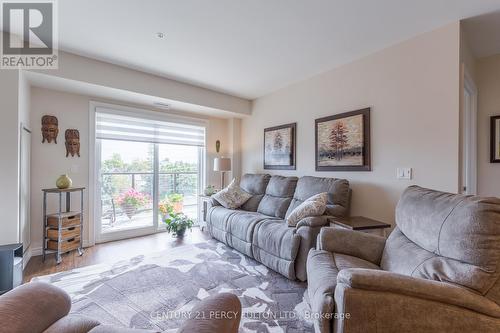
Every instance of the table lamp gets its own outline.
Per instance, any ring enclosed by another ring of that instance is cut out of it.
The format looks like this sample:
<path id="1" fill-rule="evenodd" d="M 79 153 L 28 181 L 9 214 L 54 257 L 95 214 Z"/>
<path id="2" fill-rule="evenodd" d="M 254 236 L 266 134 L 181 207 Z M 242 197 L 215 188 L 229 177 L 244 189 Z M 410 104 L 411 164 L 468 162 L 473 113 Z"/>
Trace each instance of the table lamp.
<path id="1" fill-rule="evenodd" d="M 224 176 L 226 171 L 231 171 L 231 158 L 218 157 L 214 159 L 214 171 L 221 172 L 221 189 L 225 188 L 224 187 Z"/>

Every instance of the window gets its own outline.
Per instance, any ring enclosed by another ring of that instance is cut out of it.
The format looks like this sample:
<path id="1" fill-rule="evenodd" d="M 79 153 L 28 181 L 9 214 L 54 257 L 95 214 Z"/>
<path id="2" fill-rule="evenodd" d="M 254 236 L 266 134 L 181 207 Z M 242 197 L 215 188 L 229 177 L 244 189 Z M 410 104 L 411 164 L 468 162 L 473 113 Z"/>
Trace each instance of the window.
<path id="1" fill-rule="evenodd" d="M 155 232 L 161 227 L 166 205 L 170 206 L 177 212 L 182 212 L 196 220 L 198 213 L 198 195 L 203 185 L 205 136 L 205 123 L 196 120 L 159 114 L 152 112 L 133 112 L 104 107 L 95 107 L 96 187 L 95 196 L 97 241 L 104 241 L 141 235 Z"/>

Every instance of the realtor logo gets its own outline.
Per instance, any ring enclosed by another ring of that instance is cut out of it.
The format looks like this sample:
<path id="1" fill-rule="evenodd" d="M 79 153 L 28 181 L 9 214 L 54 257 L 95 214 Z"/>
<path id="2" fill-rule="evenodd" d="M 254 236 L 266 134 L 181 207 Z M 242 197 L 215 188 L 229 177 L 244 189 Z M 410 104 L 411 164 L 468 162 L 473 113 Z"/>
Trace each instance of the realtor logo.
<path id="1" fill-rule="evenodd" d="M 2 35 L 2 46 L 0 68 L 5 69 L 33 68 L 40 69 L 57 69 L 57 63 L 56 13 L 55 9 L 56 5 L 55 1 L 48 0 L 44 1 L 32 1 L 28 2 L 14 1 L 1 1 Z"/>

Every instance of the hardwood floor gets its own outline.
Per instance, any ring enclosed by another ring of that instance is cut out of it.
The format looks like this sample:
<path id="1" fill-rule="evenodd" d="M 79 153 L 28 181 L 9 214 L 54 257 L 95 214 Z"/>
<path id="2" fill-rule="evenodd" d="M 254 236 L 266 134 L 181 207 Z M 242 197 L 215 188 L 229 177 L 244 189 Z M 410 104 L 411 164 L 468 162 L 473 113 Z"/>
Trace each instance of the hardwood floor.
<path id="1" fill-rule="evenodd" d="M 63 255 L 63 262 L 56 266 L 54 254 L 49 255 L 43 263 L 42 256 L 32 257 L 29 262 L 24 271 L 24 282 L 29 282 L 33 277 L 50 274 L 90 265 L 106 262 L 111 262 L 132 257 L 137 255 L 157 252 L 167 249 L 177 247 L 182 245 L 202 242 L 211 238 L 207 232 L 195 227 L 181 239 L 173 238 L 171 234 L 164 232 L 146 236 L 123 240 L 99 244 L 92 247 L 86 248 L 83 256 L 79 256 L 77 250 Z"/>

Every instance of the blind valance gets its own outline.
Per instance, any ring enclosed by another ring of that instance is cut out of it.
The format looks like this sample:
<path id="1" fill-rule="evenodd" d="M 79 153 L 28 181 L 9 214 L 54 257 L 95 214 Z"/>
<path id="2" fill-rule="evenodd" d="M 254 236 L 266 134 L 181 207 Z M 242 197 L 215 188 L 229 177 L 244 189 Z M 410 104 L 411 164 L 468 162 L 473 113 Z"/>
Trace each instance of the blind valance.
<path id="1" fill-rule="evenodd" d="M 111 112 L 102 108 L 96 108 L 96 138 L 101 139 L 107 139 L 127 141 L 187 145 L 205 147 L 205 126 L 193 124 L 183 120 L 177 120 L 173 119 L 161 120 L 150 117 L 134 116 Z"/>

